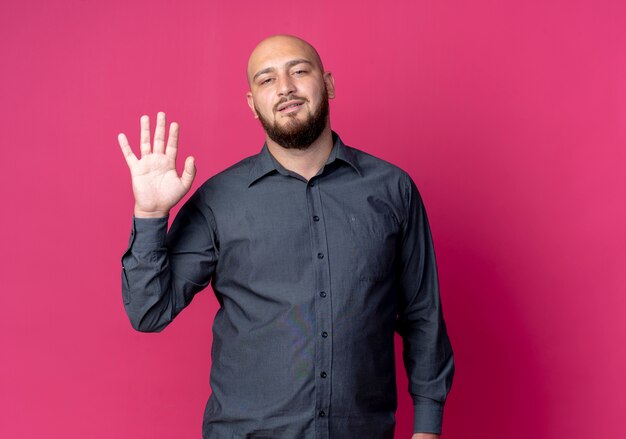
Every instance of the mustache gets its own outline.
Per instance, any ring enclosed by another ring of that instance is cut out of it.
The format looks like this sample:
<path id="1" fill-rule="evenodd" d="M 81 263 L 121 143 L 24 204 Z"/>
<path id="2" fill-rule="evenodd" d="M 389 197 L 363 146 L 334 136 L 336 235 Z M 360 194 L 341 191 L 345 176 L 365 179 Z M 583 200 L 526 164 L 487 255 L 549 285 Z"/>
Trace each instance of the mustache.
<path id="1" fill-rule="evenodd" d="M 279 100 L 274 107 L 274 111 L 278 111 L 279 106 L 289 101 L 294 100 L 299 100 L 304 102 L 308 102 L 308 99 L 295 95 L 289 95 L 286 97 L 284 97 Z"/>

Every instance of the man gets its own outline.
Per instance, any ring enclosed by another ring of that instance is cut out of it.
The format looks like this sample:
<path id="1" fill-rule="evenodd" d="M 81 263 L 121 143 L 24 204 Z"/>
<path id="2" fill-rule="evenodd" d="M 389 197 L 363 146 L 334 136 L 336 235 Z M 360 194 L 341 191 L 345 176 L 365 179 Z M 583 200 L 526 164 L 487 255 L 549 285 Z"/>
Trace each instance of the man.
<path id="1" fill-rule="evenodd" d="M 204 411 L 203 438 L 359 438 L 386 439 L 394 436 L 396 397 L 394 354 L 394 330 L 402 336 L 404 360 L 414 407 L 414 439 L 436 438 L 441 430 L 443 406 L 453 378 L 453 357 L 441 310 L 434 252 L 426 214 L 416 187 L 408 175 L 395 166 L 345 145 L 330 127 L 328 99 L 335 96 L 333 75 L 325 71 L 315 48 L 299 38 L 281 35 L 265 39 L 253 50 L 248 63 L 248 104 L 267 132 L 262 152 L 243 160 L 206 181 L 182 207 L 167 233 L 168 213 L 190 188 L 195 174 L 194 158 L 188 156 L 180 179 L 175 171 L 178 125 L 172 122 L 165 146 L 165 115 L 159 112 L 151 148 L 148 116 L 141 117 L 141 160 L 135 157 L 123 133 L 118 138 L 131 172 L 135 206 L 129 249 L 123 255 L 122 288 L 125 308 L 135 330 L 160 331 L 210 282 L 221 307 L 214 318 L 211 379 L 212 394 Z"/>

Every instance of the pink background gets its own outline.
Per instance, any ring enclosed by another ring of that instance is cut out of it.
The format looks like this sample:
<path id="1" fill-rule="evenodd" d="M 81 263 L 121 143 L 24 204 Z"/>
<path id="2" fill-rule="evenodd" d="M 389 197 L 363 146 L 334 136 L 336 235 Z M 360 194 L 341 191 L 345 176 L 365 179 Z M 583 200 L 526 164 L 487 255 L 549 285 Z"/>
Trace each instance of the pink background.
<path id="1" fill-rule="evenodd" d="M 626 4 L 623 0 L 459 1 L 330 2 L 154 1 L 63 1 L 3 2 L 0 14 L 1 187 L 0 438 L 200 438 L 201 417 L 209 392 L 211 324 L 218 303 L 208 289 L 161 334 L 134 333 L 123 311 L 120 287 L 120 258 L 127 245 L 133 204 L 128 171 L 116 141 L 117 132 L 125 132 L 137 150 L 140 114 L 164 111 L 181 125 L 181 155 L 194 154 L 199 170 L 194 187 L 228 165 L 261 149 L 264 135 L 245 104 L 245 62 L 257 41 L 271 33 L 295 33 L 313 42 L 336 77 L 337 97 L 331 106 L 333 126 L 346 142 L 400 165 L 414 177 L 427 204 L 437 251 L 445 313 L 456 356 L 457 374 L 445 413 L 444 438 L 626 438 L 626 58 Z M 397 438 L 410 438 L 411 410 L 401 363 Z"/>

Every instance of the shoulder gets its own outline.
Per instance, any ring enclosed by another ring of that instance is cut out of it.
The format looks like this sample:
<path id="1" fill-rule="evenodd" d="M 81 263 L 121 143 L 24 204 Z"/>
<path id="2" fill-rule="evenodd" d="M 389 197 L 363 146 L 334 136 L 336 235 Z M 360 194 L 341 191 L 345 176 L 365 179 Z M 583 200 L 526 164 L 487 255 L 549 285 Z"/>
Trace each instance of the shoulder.
<path id="1" fill-rule="evenodd" d="M 224 169 L 206 180 L 202 184 L 197 190 L 198 195 L 206 201 L 220 196 L 223 197 L 233 196 L 238 192 L 244 190 L 249 185 L 250 169 L 254 164 L 258 154 L 245 158 Z"/>
<path id="2" fill-rule="evenodd" d="M 386 186 L 390 188 L 397 188 L 406 197 L 416 185 L 408 172 L 398 165 L 357 148 L 345 145 L 344 146 L 354 158 L 363 176 L 368 179 L 374 179 Z"/>
<path id="3" fill-rule="evenodd" d="M 202 186 L 206 191 L 216 187 L 222 186 L 227 184 L 236 186 L 241 185 L 247 186 L 250 174 L 250 169 L 254 164 L 259 154 L 256 154 L 245 158 L 221 171 L 211 177 L 204 182 Z"/>
<path id="4" fill-rule="evenodd" d="M 217 229 L 217 225 L 220 218 L 224 216 L 224 212 L 236 212 L 235 208 L 239 203 L 238 202 L 246 191 L 250 177 L 250 168 L 254 165 L 257 155 L 252 155 L 241 160 L 226 168 L 204 181 L 194 192 L 186 203 L 184 209 L 194 209 L 201 212 L 207 220 L 213 229 Z"/>
<path id="5" fill-rule="evenodd" d="M 366 186 L 370 186 L 375 185 L 377 191 L 381 191 L 386 199 L 391 201 L 395 206 L 399 208 L 399 217 L 406 219 L 414 205 L 422 206 L 422 199 L 416 184 L 410 174 L 400 166 L 357 148 L 344 145 L 354 159 L 359 168 Z"/>

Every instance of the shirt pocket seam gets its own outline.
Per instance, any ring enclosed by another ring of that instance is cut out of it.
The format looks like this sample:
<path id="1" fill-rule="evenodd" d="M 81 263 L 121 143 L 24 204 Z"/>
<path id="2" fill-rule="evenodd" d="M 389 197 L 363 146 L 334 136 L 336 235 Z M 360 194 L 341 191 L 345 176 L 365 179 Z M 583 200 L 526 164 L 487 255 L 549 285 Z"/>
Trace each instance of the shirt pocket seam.
<path id="1" fill-rule="evenodd" d="M 391 213 L 382 213 L 369 217 L 350 212 L 348 219 L 350 226 L 350 231 L 352 240 L 353 262 L 352 267 L 358 275 L 359 281 L 370 282 L 377 282 L 381 281 L 390 273 L 391 269 L 388 265 L 393 263 L 393 250 L 388 251 L 383 247 L 390 244 L 386 242 L 390 234 L 397 228 L 396 219 Z M 373 221 L 372 218 L 377 218 L 377 221 Z"/>

